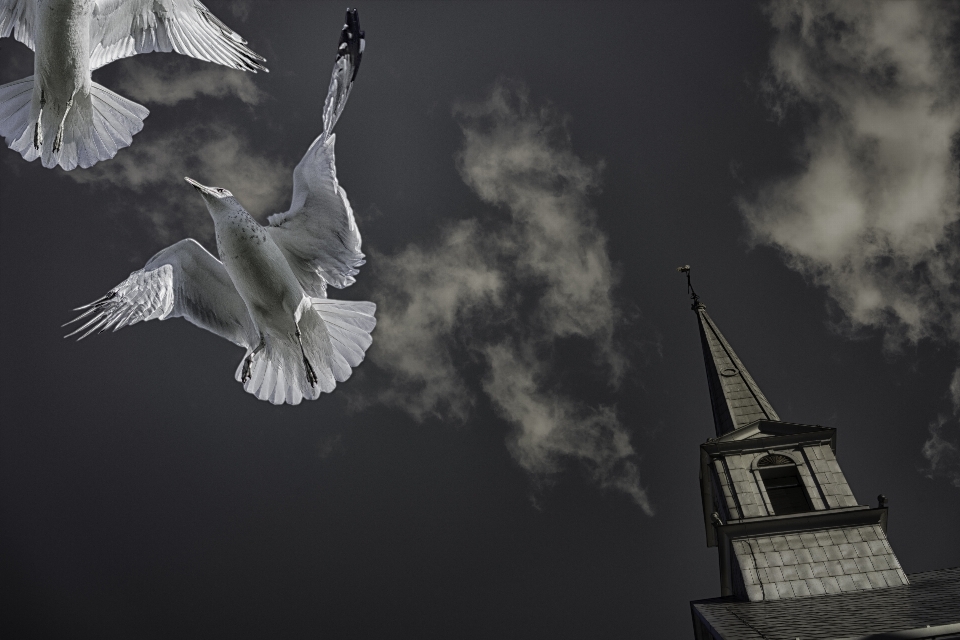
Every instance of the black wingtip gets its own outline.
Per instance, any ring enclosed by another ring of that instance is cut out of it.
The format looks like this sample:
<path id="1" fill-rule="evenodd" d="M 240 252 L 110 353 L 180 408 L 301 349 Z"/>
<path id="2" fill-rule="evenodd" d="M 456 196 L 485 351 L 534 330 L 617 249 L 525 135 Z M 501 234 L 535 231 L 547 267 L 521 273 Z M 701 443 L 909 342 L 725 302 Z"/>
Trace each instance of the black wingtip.
<path id="1" fill-rule="evenodd" d="M 351 83 L 355 78 L 359 68 L 364 47 L 365 32 L 360 29 L 359 18 L 357 9 L 348 9 L 346 10 L 345 23 L 342 29 L 338 47 L 337 58 L 349 56 L 353 72 L 351 79 Z"/>

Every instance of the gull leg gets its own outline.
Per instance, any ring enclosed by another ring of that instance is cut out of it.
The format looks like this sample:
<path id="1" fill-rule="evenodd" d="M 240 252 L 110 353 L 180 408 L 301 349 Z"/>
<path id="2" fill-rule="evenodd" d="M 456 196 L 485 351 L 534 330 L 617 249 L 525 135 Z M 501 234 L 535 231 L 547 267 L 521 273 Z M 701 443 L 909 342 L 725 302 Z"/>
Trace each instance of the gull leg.
<path id="1" fill-rule="evenodd" d="M 45 96 L 43 91 L 41 88 L 40 109 L 35 126 L 34 138 L 33 143 L 35 150 L 40 150 L 43 143 L 43 135 L 41 125 L 43 108 L 45 105 Z"/>
<path id="2" fill-rule="evenodd" d="M 54 141 L 53 152 L 59 152 L 63 138 L 65 122 L 74 102 L 72 97 L 66 104 L 66 108 L 62 119 L 59 125 L 57 134 Z"/>
<path id="3" fill-rule="evenodd" d="M 296 336 L 301 349 L 302 356 L 306 371 L 307 378 L 311 385 L 312 386 L 317 386 L 318 378 L 311 364 L 305 354 L 301 338 L 301 333 L 298 326 L 296 333 Z"/>
<path id="4" fill-rule="evenodd" d="M 252 369 L 253 357 L 265 347 L 265 343 L 263 335 L 261 333 L 259 345 L 245 358 L 241 375 L 241 383 L 244 384 L 250 379 L 252 374 L 251 369 Z"/>

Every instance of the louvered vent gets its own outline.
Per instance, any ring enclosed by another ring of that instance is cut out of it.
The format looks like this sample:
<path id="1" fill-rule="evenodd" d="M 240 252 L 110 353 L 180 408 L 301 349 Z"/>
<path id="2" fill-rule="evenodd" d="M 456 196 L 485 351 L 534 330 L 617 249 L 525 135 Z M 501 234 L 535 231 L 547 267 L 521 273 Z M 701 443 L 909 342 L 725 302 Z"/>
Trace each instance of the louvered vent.
<path id="1" fill-rule="evenodd" d="M 760 459 L 757 463 L 757 467 L 764 467 L 778 465 L 794 464 L 793 460 L 783 455 L 775 454 L 771 454 Z"/>

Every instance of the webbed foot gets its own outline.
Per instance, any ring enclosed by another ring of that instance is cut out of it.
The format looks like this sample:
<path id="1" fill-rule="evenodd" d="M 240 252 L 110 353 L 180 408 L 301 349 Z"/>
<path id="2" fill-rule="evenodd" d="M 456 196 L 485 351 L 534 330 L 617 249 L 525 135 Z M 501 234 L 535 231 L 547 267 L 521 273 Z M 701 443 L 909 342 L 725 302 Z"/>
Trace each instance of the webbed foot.
<path id="1" fill-rule="evenodd" d="M 59 152 L 62 144 L 63 135 L 64 131 L 62 123 L 57 133 L 54 140 L 53 147 L 54 154 L 55 153 Z"/>
<path id="2" fill-rule="evenodd" d="M 53 150 L 55 153 L 60 151 L 63 140 L 66 119 L 73 105 L 73 98 L 67 102 L 66 110 L 58 128 L 58 131 L 53 144 Z"/>
<path id="3" fill-rule="evenodd" d="M 35 129 L 33 139 L 33 145 L 35 150 L 39 151 L 43 144 L 43 135 L 41 126 L 42 118 L 42 112 L 46 101 L 43 93 L 41 90 L 40 108 L 35 125 Z"/>
<path id="4" fill-rule="evenodd" d="M 305 353 L 302 341 L 302 335 L 298 326 L 295 335 L 300 347 L 304 365 L 305 366 L 307 379 L 311 386 L 317 386 L 318 378 L 314 370 Z"/>
<path id="5" fill-rule="evenodd" d="M 318 378 L 311 364 L 308 359 L 304 356 L 303 361 L 305 366 L 307 379 L 313 388 L 318 384 Z"/>
<path id="6" fill-rule="evenodd" d="M 253 357 L 259 353 L 265 346 L 265 341 L 262 333 L 260 336 L 260 341 L 257 347 L 244 358 L 243 367 L 241 373 L 241 383 L 244 384 L 252 378 L 252 373 Z"/>
<path id="7" fill-rule="evenodd" d="M 246 357 L 243 364 L 243 368 L 241 374 L 241 383 L 244 384 L 250 379 L 252 375 L 251 371 L 252 367 L 252 354 Z"/>

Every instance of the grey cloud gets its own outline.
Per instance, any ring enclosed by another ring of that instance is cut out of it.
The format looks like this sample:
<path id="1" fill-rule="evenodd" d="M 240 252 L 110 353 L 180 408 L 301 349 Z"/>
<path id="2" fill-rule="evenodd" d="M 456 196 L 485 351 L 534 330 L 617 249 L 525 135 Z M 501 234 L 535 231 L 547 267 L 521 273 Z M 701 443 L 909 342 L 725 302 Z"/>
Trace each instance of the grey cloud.
<path id="1" fill-rule="evenodd" d="M 611 407 L 592 408 L 568 396 L 547 389 L 543 382 L 547 377 L 546 362 L 537 357 L 530 345 L 500 344 L 487 346 L 484 350 L 490 371 L 483 381 L 483 389 L 493 401 L 498 413 L 517 427 L 507 442 L 511 452 L 522 467 L 539 478 L 548 477 L 560 470 L 563 458 L 572 458 L 581 462 L 600 485 L 622 491 L 628 495 L 646 512 L 652 515 L 653 509 L 648 497 L 639 482 L 639 471 L 634 461 L 635 455 L 628 433 Z"/>
<path id="2" fill-rule="evenodd" d="M 507 444 L 515 460 L 541 484 L 548 482 L 567 460 L 578 460 L 601 486 L 624 491 L 649 514 L 653 511 L 641 485 L 629 434 L 612 407 L 593 407 L 556 385 L 552 350 L 563 338 L 576 337 L 590 341 L 599 373 L 612 385 L 617 385 L 628 364 L 616 345 L 615 334 L 623 319 L 614 299 L 615 275 L 606 248 L 606 238 L 589 203 L 589 194 L 598 187 L 602 166 L 584 163 L 573 151 L 563 116 L 550 108 L 533 109 L 525 89 L 500 82 L 484 102 L 458 104 L 453 111 L 463 131 L 464 143 L 456 159 L 461 176 L 482 201 L 507 211 L 510 221 L 491 215 L 448 225 L 439 241 L 423 247 L 413 245 L 392 256 L 375 256 L 380 281 L 378 339 L 372 361 L 394 375 L 394 387 L 380 398 L 405 409 L 418 419 L 435 416 L 465 421 L 481 393 L 513 428 Z M 473 368 L 484 372 L 477 392 L 468 371 Z"/>
<path id="3" fill-rule="evenodd" d="M 922 454 L 926 458 L 928 465 L 924 472 L 927 477 L 932 478 L 942 477 L 948 480 L 953 486 L 960 488 L 960 451 L 956 439 L 951 438 L 946 432 L 952 423 L 944 417 L 940 416 L 928 426 L 929 436 L 922 448 Z"/>
<path id="4" fill-rule="evenodd" d="M 252 7 L 252 0 L 231 0 L 229 7 L 232 14 L 239 20 L 245 22 L 249 17 Z"/>
<path id="5" fill-rule="evenodd" d="M 259 104 L 267 97 L 255 84 L 256 76 L 250 73 L 209 64 L 197 69 L 190 69 L 195 63 L 176 58 L 163 61 L 143 59 L 136 57 L 126 61 L 115 89 L 120 94 L 148 105 L 161 105 L 170 106 L 202 96 L 221 98 L 232 96 L 251 106 Z"/>
<path id="6" fill-rule="evenodd" d="M 146 219 L 160 242 L 169 243 L 188 235 L 202 241 L 212 241 L 213 230 L 201 201 L 182 178 L 190 176 L 206 184 L 228 188 L 253 214 L 263 217 L 280 209 L 292 186 L 292 167 L 256 152 L 246 134 L 234 127 L 211 121 L 200 124 L 183 125 L 165 136 L 149 129 L 135 136 L 132 146 L 120 150 L 116 157 L 86 170 L 64 173 L 71 179 L 111 193 L 104 199 L 105 207 L 120 215 L 139 215 Z M 139 56 L 122 61 L 116 90 L 127 97 L 151 105 L 171 106 L 203 96 L 219 98 L 234 97 L 253 107 L 266 97 L 254 84 L 255 75 L 207 63 L 194 70 L 197 63 L 179 56 L 171 59 L 149 56 Z"/>
<path id="7" fill-rule="evenodd" d="M 383 392 L 380 399 L 403 408 L 420 421 L 428 417 L 451 417 L 461 422 L 466 420 L 476 399 L 461 377 L 452 350 L 454 344 L 469 332 L 469 325 L 486 312 L 502 309 L 505 277 L 491 261 L 498 249 L 494 237 L 486 236 L 476 219 L 449 226 L 440 241 L 427 249 L 412 245 L 392 256 L 375 255 L 379 292 L 377 338 L 373 354 L 377 363 L 393 372 L 400 384 Z"/>
<path id="8" fill-rule="evenodd" d="M 255 153 L 245 135 L 233 128 L 219 123 L 187 127 L 167 136 L 150 138 L 143 134 L 136 137 L 132 146 L 121 150 L 115 158 L 86 170 L 63 173 L 69 178 L 112 193 L 104 202 L 122 215 L 140 215 L 149 220 L 160 242 L 172 242 L 187 235 L 202 240 L 211 240 L 213 232 L 205 208 L 194 190 L 184 182 L 184 176 L 190 176 L 205 184 L 228 188 L 247 209 L 259 217 L 279 210 L 292 187 L 292 167 Z"/>
<path id="9" fill-rule="evenodd" d="M 606 249 L 606 238 L 596 224 L 596 213 L 589 207 L 588 194 L 598 187 L 602 165 L 587 165 L 573 152 L 563 116 L 546 107 L 532 111 L 525 90 L 512 91 L 501 83 L 485 103 L 458 105 L 454 112 L 460 117 L 465 143 L 457 158 L 460 175 L 485 203 L 506 207 L 513 219 L 510 242 L 516 243 L 516 265 L 521 276 L 545 287 L 538 309 L 543 326 L 554 338 L 574 335 L 596 339 L 599 359 L 607 365 L 617 379 L 627 366 L 612 344 L 613 332 L 620 319 L 620 312 L 613 301 L 614 274 Z"/>
<path id="10" fill-rule="evenodd" d="M 852 334 L 868 328 L 882 331 L 888 351 L 925 339 L 960 342 L 960 292 L 954 284 L 960 272 L 960 251 L 957 244 L 959 183 L 955 142 L 960 126 L 957 73 L 949 33 L 957 18 L 947 3 L 896 2 L 800 1 L 785 0 L 771 4 L 768 14 L 777 33 L 771 53 L 771 80 L 768 90 L 778 118 L 799 108 L 815 115 L 805 129 L 799 157 L 803 168 L 795 175 L 766 184 L 754 196 L 738 202 L 755 243 L 778 247 L 787 264 L 824 289 L 843 313 L 843 327 Z"/>
<path id="11" fill-rule="evenodd" d="M 960 424 L 957 420 L 960 415 L 960 367 L 953 374 L 949 388 L 949 394 L 953 407 L 953 420 L 941 415 L 928 426 L 929 436 L 922 448 L 922 453 L 928 462 L 924 473 L 930 478 L 941 477 L 948 479 L 955 486 L 960 488 Z M 955 432 L 952 437 L 950 433 L 951 430 Z"/>

